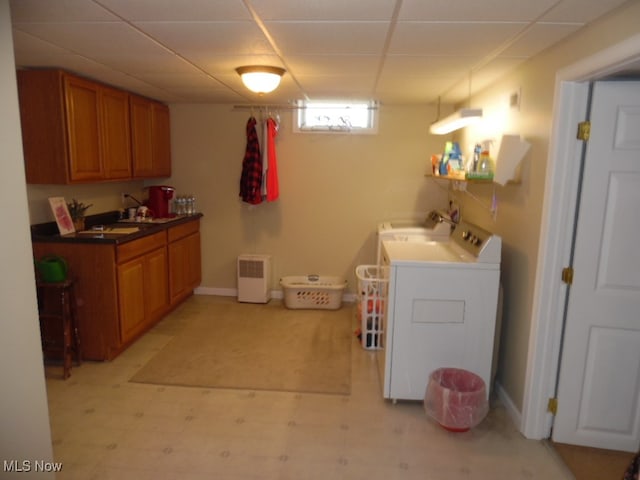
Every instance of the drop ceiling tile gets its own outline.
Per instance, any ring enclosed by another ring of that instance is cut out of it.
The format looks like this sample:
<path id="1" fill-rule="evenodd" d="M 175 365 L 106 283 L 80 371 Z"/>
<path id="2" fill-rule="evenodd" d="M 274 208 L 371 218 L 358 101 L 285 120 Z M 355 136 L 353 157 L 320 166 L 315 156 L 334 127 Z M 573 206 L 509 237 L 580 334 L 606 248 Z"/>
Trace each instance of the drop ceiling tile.
<path id="1" fill-rule="evenodd" d="M 348 21 L 355 20 L 359 21 L 380 20 L 386 21 L 391 18 L 396 0 L 359 0 L 337 1 L 301 0 L 293 2 L 286 0 L 248 0 L 262 20 L 312 20 L 316 21 L 321 20 Z"/>
<path id="2" fill-rule="evenodd" d="M 164 101 L 283 103 L 303 97 L 376 98 L 384 102 L 418 103 L 433 102 L 442 95 L 444 102 L 461 102 L 468 96 L 468 72 L 473 71 L 473 91 L 489 84 L 529 56 L 572 34 L 583 24 L 620 5 L 623 0 L 402 0 L 399 23 L 391 30 L 393 11 L 400 0 L 353 0 L 339 1 L 295 0 L 24 0 L 11 0 L 16 66 L 55 66 Z M 245 89 L 234 69 L 247 64 L 269 64 L 288 68 L 279 89 L 262 98 Z M 252 11 L 262 19 L 276 45 L 275 49 L 253 18 Z M 386 58 L 381 61 L 388 32 L 394 31 Z M 531 26 L 547 9 L 541 24 Z"/>
<path id="3" fill-rule="evenodd" d="M 287 57 L 287 63 L 296 76 L 302 75 L 325 74 L 338 74 L 347 75 L 364 74 L 374 76 L 378 69 L 380 61 L 380 56 L 376 55 L 293 55 Z"/>
<path id="4" fill-rule="evenodd" d="M 422 22 L 399 22 L 396 28 L 389 49 L 389 54 L 424 55 L 449 55 L 458 56 L 462 54 L 472 56 L 486 55 L 510 39 L 523 29 L 527 25 L 519 23 L 495 23 L 490 25 L 479 23 L 453 23 L 449 24 Z"/>
<path id="5" fill-rule="evenodd" d="M 251 22 L 137 22 L 136 26 L 163 44 L 167 45 L 180 54 L 188 57 L 196 55 L 228 55 L 232 54 L 247 55 L 274 54 L 273 50 L 259 28 Z"/>
<path id="6" fill-rule="evenodd" d="M 169 52 L 162 50 L 158 50 L 152 54 L 148 54 L 144 56 L 126 51 L 122 52 L 114 52 L 107 54 L 94 55 L 96 61 L 120 71 L 126 71 L 134 75 L 171 73 L 176 74 L 188 74 L 194 71 L 194 67 L 185 61 Z"/>
<path id="7" fill-rule="evenodd" d="M 389 22 L 267 22 L 266 26 L 284 55 L 317 54 L 378 54 L 382 51 L 389 26 Z"/>
<path id="8" fill-rule="evenodd" d="M 468 72 L 481 58 L 480 56 L 444 56 L 438 55 L 434 56 L 412 55 L 390 55 L 386 57 L 383 71 L 385 75 L 410 75 L 435 76 L 458 75 Z"/>
<path id="9" fill-rule="evenodd" d="M 380 80 L 376 89 L 376 97 L 383 103 L 399 103 L 403 104 L 414 103 L 432 103 L 437 100 L 437 95 L 432 92 L 440 92 L 445 90 L 453 79 L 447 76 L 438 77 L 434 76 L 429 77 L 417 76 L 389 76 L 383 75 Z"/>
<path id="10" fill-rule="evenodd" d="M 143 74 L 137 75 L 137 78 L 150 84 L 155 85 L 161 88 L 179 90 L 179 89 L 208 88 L 219 88 L 219 82 L 209 76 L 202 73 L 195 72 L 191 73 L 163 73 L 153 74 Z"/>
<path id="11" fill-rule="evenodd" d="M 193 53 L 189 52 L 187 56 L 190 61 L 209 74 L 214 76 L 225 75 L 232 75 L 237 76 L 235 69 L 240 66 L 247 65 L 263 65 L 282 66 L 279 57 L 272 55 L 212 55 L 205 52 L 201 53 Z"/>
<path id="12" fill-rule="evenodd" d="M 13 34 L 14 54 L 34 54 L 40 57 L 69 54 L 68 51 L 25 32 L 13 28 Z"/>
<path id="13" fill-rule="evenodd" d="M 73 52 L 89 57 L 99 55 L 107 55 L 122 52 L 144 56 L 164 50 L 157 44 L 122 22 L 90 22 L 88 23 L 72 23 L 32 24 L 18 23 L 14 25 L 15 29 L 31 34 L 43 40 Z"/>
<path id="14" fill-rule="evenodd" d="M 536 18 L 559 0 L 485 0 L 481 1 L 475 0 L 459 0 L 455 1 L 447 0 L 403 0 L 402 6 L 399 17 L 400 20 L 429 21 L 461 22 L 465 21 L 476 22 L 528 22 Z"/>
<path id="15" fill-rule="evenodd" d="M 501 53 L 501 56 L 514 57 L 532 56 L 540 52 L 582 28 L 582 24 L 572 23 L 537 23 L 530 28 L 526 33 Z"/>
<path id="16" fill-rule="evenodd" d="M 45 22 L 50 23 L 63 22 L 67 23 L 74 22 L 85 22 L 114 21 L 118 19 L 106 10 L 97 4 L 86 0 L 64 0 L 60 1 L 44 0 L 10 0 L 10 4 L 11 16 L 13 23 L 36 23 Z"/>
<path id="17" fill-rule="evenodd" d="M 354 99 L 367 100 L 372 98 L 374 86 L 374 79 L 370 76 L 338 75 L 321 75 L 305 76 L 303 75 L 298 78 L 302 87 L 309 95 L 313 99 Z"/>
<path id="18" fill-rule="evenodd" d="M 182 103 L 229 103 L 246 101 L 246 99 L 241 95 L 226 89 L 206 88 L 199 87 L 195 88 L 173 88 L 170 93 Z"/>
<path id="19" fill-rule="evenodd" d="M 156 0 L 98 0 L 101 4 L 118 14 L 134 22 L 139 21 L 168 21 L 172 22 L 193 21 L 218 21 L 251 20 L 251 15 L 240 0 Z"/>
<path id="20" fill-rule="evenodd" d="M 568 22 L 589 23 L 594 19 L 622 5 L 627 0 L 563 0 L 545 16 L 540 20 L 547 22 Z"/>

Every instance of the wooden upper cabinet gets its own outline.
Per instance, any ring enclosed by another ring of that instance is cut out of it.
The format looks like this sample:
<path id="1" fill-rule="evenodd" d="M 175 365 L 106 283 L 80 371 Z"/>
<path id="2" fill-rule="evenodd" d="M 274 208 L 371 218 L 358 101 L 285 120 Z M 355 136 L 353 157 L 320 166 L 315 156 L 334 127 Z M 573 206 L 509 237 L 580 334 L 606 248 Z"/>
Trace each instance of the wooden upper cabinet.
<path id="1" fill-rule="evenodd" d="M 170 176 L 171 170 L 169 135 L 169 111 L 166 105 L 59 70 L 46 69 L 42 70 L 21 70 L 17 71 L 25 167 L 27 183 L 42 184 L 59 184 L 86 183 Z"/>
<path id="2" fill-rule="evenodd" d="M 102 147 L 103 152 L 106 178 L 113 180 L 122 179 L 130 179 L 132 175 L 132 161 L 129 104 L 129 93 L 111 88 L 103 88 L 101 92 L 102 122 L 102 136 L 103 140 Z"/>
<path id="3" fill-rule="evenodd" d="M 133 178 L 167 177 L 171 175 L 170 130 L 169 108 L 165 105 L 145 98 L 132 95 L 130 99 L 131 125 L 133 150 Z"/>
<path id="4" fill-rule="evenodd" d="M 101 180 L 105 177 L 101 147 L 100 94 L 98 84 L 82 79 L 65 75 L 63 78 L 66 107 L 66 118 L 69 154 L 69 181 L 74 182 Z"/>

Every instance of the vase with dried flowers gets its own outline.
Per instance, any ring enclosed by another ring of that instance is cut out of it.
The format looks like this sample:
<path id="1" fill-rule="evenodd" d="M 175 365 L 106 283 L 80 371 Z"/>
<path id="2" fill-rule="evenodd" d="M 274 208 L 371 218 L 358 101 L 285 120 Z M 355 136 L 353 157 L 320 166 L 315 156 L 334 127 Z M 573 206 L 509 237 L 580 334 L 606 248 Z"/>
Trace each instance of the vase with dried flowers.
<path id="1" fill-rule="evenodd" d="M 76 231 L 84 230 L 85 226 L 85 214 L 86 210 L 90 208 L 93 204 L 86 204 L 82 202 L 78 202 L 76 199 L 72 199 L 72 201 L 67 204 L 68 210 L 74 224 Z"/>

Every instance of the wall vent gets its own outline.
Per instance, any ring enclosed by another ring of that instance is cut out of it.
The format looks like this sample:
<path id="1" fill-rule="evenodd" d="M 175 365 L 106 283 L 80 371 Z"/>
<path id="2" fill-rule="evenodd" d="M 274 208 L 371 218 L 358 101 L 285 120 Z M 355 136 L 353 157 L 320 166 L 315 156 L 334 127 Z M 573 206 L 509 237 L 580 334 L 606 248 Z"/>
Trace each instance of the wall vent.
<path id="1" fill-rule="evenodd" d="M 268 255 L 240 255 L 237 260 L 238 286 L 238 301 L 250 303 L 267 303 L 271 297 L 271 257 Z"/>

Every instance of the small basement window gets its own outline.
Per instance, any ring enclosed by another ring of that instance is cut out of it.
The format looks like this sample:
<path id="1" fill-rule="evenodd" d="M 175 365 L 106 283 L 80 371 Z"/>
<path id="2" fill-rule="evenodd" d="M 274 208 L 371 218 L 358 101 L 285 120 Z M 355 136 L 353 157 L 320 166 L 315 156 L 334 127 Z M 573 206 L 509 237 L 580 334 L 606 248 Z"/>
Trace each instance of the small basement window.
<path id="1" fill-rule="evenodd" d="M 373 101 L 352 102 L 330 101 L 310 101 L 302 100 L 297 103 L 296 116 L 294 123 L 294 132 L 317 133 L 337 133 L 370 134 L 377 133 L 377 118 L 378 104 Z"/>

